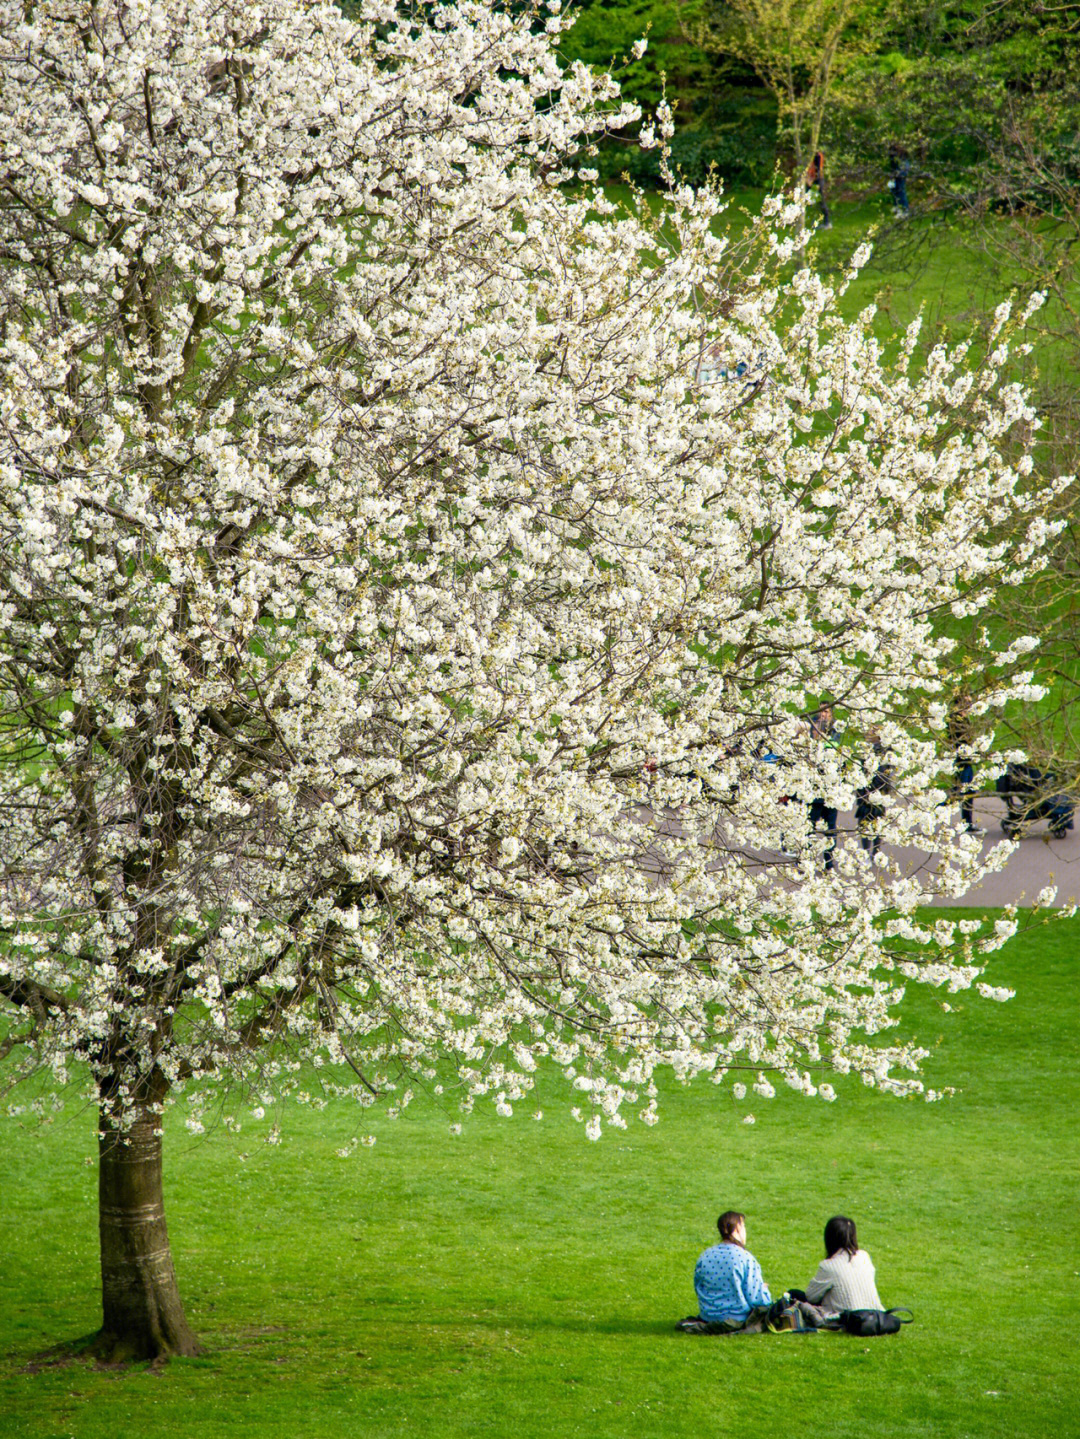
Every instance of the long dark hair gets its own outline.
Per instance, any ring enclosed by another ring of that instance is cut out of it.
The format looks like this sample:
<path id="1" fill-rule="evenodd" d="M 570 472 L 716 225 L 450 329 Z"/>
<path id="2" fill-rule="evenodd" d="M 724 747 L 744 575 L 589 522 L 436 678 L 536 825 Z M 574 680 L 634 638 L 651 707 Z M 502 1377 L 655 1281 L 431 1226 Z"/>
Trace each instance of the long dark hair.
<path id="1" fill-rule="evenodd" d="M 855 1257 L 859 1248 L 855 1223 L 849 1218 L 842 1216 L 835 1216 L 828 1221 L 824 1233 L 824 1241 L 826 1256 L 830 1258 L 841 1251 L 845 1251 L 851 1258 Z"/>
<path id="2" fill-rule="evenodd" d="M 737 1211 L 726 1211 L 718 1217 L 717 1226 L 722 1242 L 733 1243 L 745 1248 L 741 1241 L 734 1237 L 734 1232 L 741 1223 L 745 1226 L 745 1215 Z"/>

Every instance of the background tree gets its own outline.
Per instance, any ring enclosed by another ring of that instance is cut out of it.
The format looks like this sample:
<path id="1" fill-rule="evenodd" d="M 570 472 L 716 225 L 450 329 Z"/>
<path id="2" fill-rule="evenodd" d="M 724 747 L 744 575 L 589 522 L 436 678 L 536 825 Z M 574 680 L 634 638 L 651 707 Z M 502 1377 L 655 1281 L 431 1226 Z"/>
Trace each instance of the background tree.
<path id="1" fill-rule="evenodd" d="M 916 163 L 918 194 L 935 205 L 952 203 L 981 172 L 1003 102 L 1038 98 L 1057 89 L 1080 12 L 1075 4 L 1032 6 L 1021 0 L 862 0 L 853 3 L 757 3 L 744 11 L 725 0 L 584 0 L 573 8 L 577 20 L 559 42 L 562 55 L 603 69 L 616 62 L 623 94 L 648 110 L 657 104 L 666 78 L 668 96 L 677 103 L 672 154 L 682 171 L 697 182 L 715 165 L 729 186 L 770 184 L 778 143 L 786 164 L 797 154 L 802 165 L 822 141 L 850 193 L 864 187 L 880 193 L 888 147 L 902 144 Z M 649 184 L 661 180 L 655 154 L 634 151 L 629 131 L 601 144 L 601 173 L 616 176 L 626 169 Z M 797 110 L 806 122 L 794 136 L 788 121 Z M 636 56 L 633 42 L 648 33 L 649 49 Z M 1064 133 L 1058 116 L 1051 129 Z"/>
<path id="2" fill-rule="evenodd" d="M 688 35 L 687 30 L 700 10 L 702 0 L 592 0 L 574 8 L 573 24 L 560 41 L 559 50 L 568 60 L 581 59 L 599 71 L 618 69 L 621 93 L 647 111 L 654 111 L 665 97 L 691 118 L 702 115 L 708 104 L 708 93 L 712 79 L 708 56 Z M 646 37 L 647 48 L 637 46 Z"/>
<path id="3" fill-rule="evenodd" d="M 879 190 L 887 152 L 892 144 L 903 145 L 913 161 L 924 208 L 949 209 L 992 194 L 996 204 L 1009 199 L 1009 167 L 997 163 L 1008 136 L 1024 118 L 1039 125 L 1044 151 L 1067 157 L 1072 147 L 1067 95 L 1073 83 L 1080 6 L 1031 6 L 1016 0 L 943 0 L 926 6 L 904 3 L 891 7 L 874 49 L 849 71 L 837 93 L 829 130 L 855 189 L 861 180 Z M 1030 175 L 1013 198 L 1030 189 Z"/>
<path id="4" fill-rule="evenodd" d="M 626 125 L 609 80 L 555 58 L 562 16 L 464 2 L 423 12 L 284 1 L 0 2 L 6 165 L 0 209 L 0 617 L 0 989 L 10 1070 L 88 1084 L 99 1114 L 103 1355 L 193 1353 L 169 1253 L 161 1191 L 162 1106 L 185 1090 L 191 1130 L 221 1084 L 406 1104 L 418 1082 L 510 1111 L 544 1061 L 560 1067 L 587 1110 L 590 1139 L 633 1107 L 655 1119 L 657 1066 L 687 1077 L 747 1070 L 829 1098 L 830 1068 L 899 1094 L 921 1090 L 916 1046 L 882 1041 L 907 978 L 963 988 L 979 974 L 969 928 L 911 918 L 927 895 L 958 895 L 980 871 L 979 850 L 942 808 L 949 649 L 940 616 L 976 614 L 999 583 L 1023 580 L 1047 531 L 1029 457 L 1003 451 L 1032 415 L 1020 388 L 996 381 L 1008 336 L 981 370 L 941 346 L 914 372 L 915 328 L 886 365 L 867 314 L 848 326 L 813 272 L 792 267 L 800 211 L 770 202 L 737 271 L 715 229 L 718 197 L 673 184 L 660 225 L 642 202 L 617 212 L 574 157 L 610 124 Z M 852 847 L 825 873 L 805 813 L 814 796 L 844 805 L 878 762 L 857 738 L 879 728 L 906 799 L 883 817 L 883 838 L 940 856 L 912 874 Z M 825 747 L 801 716 L 825 695 L 844 707 L 853 742 Z M 988 705 L 1033 692 L 1023 672 L 1000 684 Z M 785 757 L 783 774 L 756 758 L 763 738 Z M 1006 548 L 998 531 L 1023 519 L 1023 543 Z M 985 645 L 974 668 L 1009 663 Z"/>
<path id="5" fill-rule="evenodd" d="M 857 58 L 873 51 L 884 22 L 885 5 L 865 0 L 719 0 L 705 11 L 696 32 L 705 48 L 738 56 L 752 66 L 776 102 L 779 142 L 792 154 L 796 173 L 802 174 L 819 145 L 826 112 L 835 83 Z"/>
<path id="6" fill-rule="evenodd" d="M 1080 74 L 1063 70 L 1047 94 L 1010 99 L 1000 107 L 995 132 L 987 139 L 986 177 L 965 196 L 958 228 L 987 278 L 987 284 L 1022 286 L 1046 294 L 1031 352 L 1017 363 L 1017 371 L 1039 396 L 1040 425 L 1034 438 L 1042 464 L 1073 475 L 1080 473 L 1080 407 L 1072 377 L 1080 360 L 1080 210 L 1076 138 L 1080 115 Z M 1052 682 L 1045 702 L 1018 708 L 1007 716 L 1008 727 L 1039 767 L 1055 774 L 1055 787 L 1080 797 L 1080 733 L 1077 702 L 1080 683 L 1080 531 L 1077 520 L 1077 486 L 1062 492 L 1055 511 L 1060 529 L 1049 550 L 1049 565 L 1039 580 L 991 611 L 999 635 L 1036 634 L 1040 637 L 1040 667 Z"/>
<path id="7" fill-rule="evenodd" d="M 776 107 L 750 67 L 734 55 L 711 52 L 699 42 L 704 0 L 587 0 L 573 8 L 574 23 L 559 41 L 559 52 L 565 61 L 582 60 L 601 73 L 613 67 L 623 96 L 651 113 L 665 97 L 672 107 L 675 130 L 671 140 L 671 165 L 697 184 L 703 182 L 715 166 L 729 184 L 769 184 L 775 165 Z M 597 158 L 601 176 L 618 179 L 627 172 L 633 180 L 655 185 L 662 181 L 659 150 L 643 150 L 638 146 L 635 126 L 602 141 Z"/>

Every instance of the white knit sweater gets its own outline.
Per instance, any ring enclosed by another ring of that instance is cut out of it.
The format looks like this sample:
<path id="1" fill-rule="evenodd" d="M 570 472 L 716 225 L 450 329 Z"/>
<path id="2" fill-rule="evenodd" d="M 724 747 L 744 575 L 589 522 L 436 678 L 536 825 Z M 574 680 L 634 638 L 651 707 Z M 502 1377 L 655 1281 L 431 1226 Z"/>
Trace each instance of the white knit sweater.
<path id="1" fill-rule="evenodd" d="M 808 1300 L 832 1315 L 846 1309 L 883 1309 L 876 1287 L 874 1266 L 868 1253 L 861 1249 L 852 1257 L 842 1250 L 822 1261 L 814 1277 L 805 1288 Z"/>

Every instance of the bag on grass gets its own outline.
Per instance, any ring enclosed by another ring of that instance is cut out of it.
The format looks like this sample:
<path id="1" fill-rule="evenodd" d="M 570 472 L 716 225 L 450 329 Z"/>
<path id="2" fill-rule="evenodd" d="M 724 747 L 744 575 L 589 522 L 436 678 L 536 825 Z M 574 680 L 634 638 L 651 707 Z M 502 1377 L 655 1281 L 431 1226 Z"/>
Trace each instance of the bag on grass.
<path id="1" fill-rule="evenodd" d="M 838 1316 L 840 1325 L 844 1332 L 862 1337 L 875 1337 L 899 1332 L 902 1324 L 913 1322 L 913 1312 L 907 1308 L 894 1308 L 887 1310 L 861 1309 L 842 1310 Z M 910 1315 L 908 1319 L 900 1319 L 901 1314 Z"/>
<path id="2" fill-rule="evenodd" d="M 768 1332 L 775 1333 L 785 1332 L 808 1333 L 815 1332 L 819 1326 L 818 1316 L 821 1312 L 808 1303 L 795 1302 L 788 1296 L 774 1302 L 765 1318 L 765 1326 Z"/>

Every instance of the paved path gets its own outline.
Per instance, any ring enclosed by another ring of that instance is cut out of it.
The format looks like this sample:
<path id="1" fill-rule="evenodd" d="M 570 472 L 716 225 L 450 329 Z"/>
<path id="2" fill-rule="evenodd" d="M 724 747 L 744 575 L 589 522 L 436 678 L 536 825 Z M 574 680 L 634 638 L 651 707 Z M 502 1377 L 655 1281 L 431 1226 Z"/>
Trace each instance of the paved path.
<path id="1" fill-rule="evenodd" d="M 951 904 L 961 902 L 974 905 L 999 906 L 1007 904 L 1030 904 L 1045 885 L 1057 884 L 1058 892 L 1055 904 L 1059 907 L 1080 900 L 1080 813 L 1076 825 L 1061 841 L 1052 837 L 1045 821 L 1038 822 L 1019 838 L 1016 850 L 1002 871 L 989 875 L 961 901 L 938 901 Z M 985 828 L 984 851 L 1002 840 L 1001 819 L 1004 812 L 1004 804 L 996 796 L 976 799 L 975 822 Z"/>
<path id="2" fill-rule="evenodd" d="M 1017 846 L 1003 870 L 988 875 L 961 899 L 944 897 L 931 901 L 937 908 L 961 905 L 999 907 L 1007 904 L 1030 905 L 1043 888 L 1052 884 L 1057 886 L 1055 908 L 1080 901 L 1080 816 L 1078 812 L 1077 827 L 1068 831 L 1063 839 L 1052 838 L 1046 821 L 1035 822 L 1018 839 Z M 983 854 L 1006 839 L 1000 824 L 1006 808 L 997 796 L 984 796 L 975 800 L 975 821 L 984 831 Z M 886 846 L 886 852 L 898 859 L 907 873 L 933 864 L 933 857 L 913 849 L 907 850 Z M 842 844 L 855 844 L 856 827 L 852 814 L 841 812 L 837 819 Z"/>
<path id="3" fill-rule="evenodd" d="M 1000 907 L 1008 904 L 1029 905 L 1047 885 L 1057 885 L 1055 908 L 1080 902 L 1080 810 L 1076 826 L 1061 839 L 1052 838 L 1045 820 L 1033 824 L 1019 839 L 1004 869 L 988 875 L 961 898 L 943 897 L 929 902 L 938 907 Z M 1001 825 L 1006 806 L 996 795 L 978 797 L 975 802 L 975 822 L 985 830 L 983 853 L 1005 840 Z M 885 846 L 886 852 L 899 861 L 903 873 L 934 866 L 935 858 L 922 851 Z M 661 818 L 643 807 L 639 812 L 639 818 L 670 838 L 684 833 L 673 811 Z M 777 866 L 778 854 L 755 856 L 754 852 L 739 849 L 741 861 L 783 880 L 783 864 Z M 852 813 L 841 812 L 838 817 L 839 843 L 843 846 L 857 844 L 857 830 Z M 644 855 L 641 863 L 659 879 L 666 869 L 665 860 L 653 849 Z M 718 832 L 718 849 L 737 848 L 730 835 L 724 840 Z"/>

